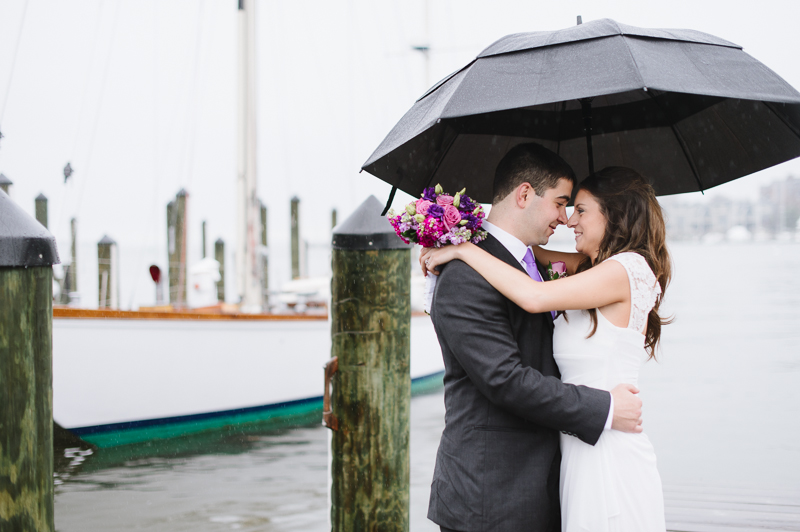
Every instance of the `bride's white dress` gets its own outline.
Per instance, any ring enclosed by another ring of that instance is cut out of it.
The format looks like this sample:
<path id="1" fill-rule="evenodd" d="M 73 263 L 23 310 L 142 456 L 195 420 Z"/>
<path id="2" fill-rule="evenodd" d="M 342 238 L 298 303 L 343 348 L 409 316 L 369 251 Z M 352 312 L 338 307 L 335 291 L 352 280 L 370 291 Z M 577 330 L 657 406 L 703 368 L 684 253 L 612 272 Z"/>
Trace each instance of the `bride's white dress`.
<path id="1" fill-rule="evenodd" d="M 645 433 L 632 434 L 606 429 L 595 446 L 591 446 L 570 435 L 561 435 L 562 460 L 560 482 L 562 517 L 562 532 L 665 532 L 665 524 L 662 488 L 653 447 Z M 616 260 L 624 266 L 629 276 L 632 299 L 630 320 L 627 329 L 611 324 L 598 310 L 596 334 L 586 337 L 591 330 L 591 321 L 587 311 L 568 311 L 566 320 L 560 315 L 555 323 L 554 340 L 554 354 L 564 382 L 610 390 L 622 382 L 637 385 L 640 368 L 648 357 L 644 347 L 644 331 L 648 314 L 661 291 L 655 276 L 642 256 L 629 252 L 616 255 L 606 260 Z"/>

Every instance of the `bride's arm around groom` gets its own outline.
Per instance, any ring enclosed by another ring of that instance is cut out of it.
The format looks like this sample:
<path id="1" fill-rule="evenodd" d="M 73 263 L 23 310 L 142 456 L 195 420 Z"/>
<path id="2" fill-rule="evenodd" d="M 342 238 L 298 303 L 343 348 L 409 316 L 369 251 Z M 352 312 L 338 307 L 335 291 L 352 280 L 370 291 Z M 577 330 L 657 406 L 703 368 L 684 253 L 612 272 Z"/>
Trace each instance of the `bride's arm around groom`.
<path id="1" fill-rule="evenodd" d="M 559 530 L 559 431 L 574 435 L 586 443 L 595 444 L 609 419 L 610 392 L 562 383 L 552 353 L 552 319 L 549 313 L 529 314 L 500 294 L 477 272 L 461 261 L 452 261 L 444 269 L 437 282 L 432 315 L 445 363 L 446 422 L 436 461 L 428 517 L 446 530 Z M 496 239 L 490 237 L 478 246 L 513 266 L 515 260 Z"/>

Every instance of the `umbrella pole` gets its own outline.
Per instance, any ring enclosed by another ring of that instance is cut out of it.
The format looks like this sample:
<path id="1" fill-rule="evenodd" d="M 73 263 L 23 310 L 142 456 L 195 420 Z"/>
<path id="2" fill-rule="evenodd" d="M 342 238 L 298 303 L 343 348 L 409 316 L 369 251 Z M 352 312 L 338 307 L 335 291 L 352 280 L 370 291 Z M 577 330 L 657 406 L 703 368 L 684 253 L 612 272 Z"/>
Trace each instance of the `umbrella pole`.
<path id="1" fill-rule="evenodd" d="M 591 109 L 592 98 L 584 98 L 579 100 L 583 112 L 584 130 L 586 137 L 588 161 L 589 175 L 594 174 L 593 152 L 592 139 L 592 107 Z"/>

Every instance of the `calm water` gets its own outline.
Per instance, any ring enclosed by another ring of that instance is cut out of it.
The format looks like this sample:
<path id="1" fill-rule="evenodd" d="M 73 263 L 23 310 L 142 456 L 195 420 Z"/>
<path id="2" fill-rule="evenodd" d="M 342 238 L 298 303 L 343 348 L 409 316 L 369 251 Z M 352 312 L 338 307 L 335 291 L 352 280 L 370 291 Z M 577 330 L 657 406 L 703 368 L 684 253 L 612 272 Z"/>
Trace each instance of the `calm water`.
<path id="1" fill-rule="evenodd" d="M 666 311 L 675 315 L 675 323 L 665 328 L 660 362 L 645 365 L 640 383 L 645 404 L 645 429 L 655 446 L 664 483 L 669 529 L 687 531 L 800 530 L 800 266 L 800 245 L 776 243 L 704 246 L 681 243 L 672 246 L 675 263 L 674 282 L 667 294 Z M 322 531 L 327 529 L 327 464 L 328 434 L 325 428 L 314 427 L 228 440 L 221 436 L 191 442 L 191 447 L 164 447 L 159 458 L 120 457 L 101 450 L 95 455 L 82 455 L 79 449 L 62 450 L 56 498 L 56 526 L 60 532 L 136 530 L 191 531 Z M 438 531 L 425 517 L 434 459 L 443 422 L 443 403 L 441 393 L 413 398 L 411 413 L 411 531 Z"/>

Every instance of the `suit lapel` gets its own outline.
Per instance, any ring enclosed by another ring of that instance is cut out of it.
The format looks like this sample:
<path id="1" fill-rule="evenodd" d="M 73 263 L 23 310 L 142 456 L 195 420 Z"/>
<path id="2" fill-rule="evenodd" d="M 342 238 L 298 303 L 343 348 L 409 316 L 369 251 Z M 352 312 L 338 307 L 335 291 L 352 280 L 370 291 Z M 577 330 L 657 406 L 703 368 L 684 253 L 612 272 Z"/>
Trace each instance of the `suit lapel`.
<path id="1" fill-rule="evenodd" d="M 526 271 L 523 267 L 503 245 L 495 238 L 491 235 L 488 235 L 486 239 L 479 244 L 479 246 L 492 255 L 506 263 L 514 267 L 527 275 Z"/>
<path id="2" fill-rule="evenodd" d="M 488 237 L 478 245 L 492 255 L 522 272 L 528 275 L 527 271 L 503 245 L 495 238 L 489 234 Z M 545 320 L 552 329 L 553 326 L 553 319 L 550 312 L 540 313 L 546 316 Z M 537 265 L 544 281 L 547 277 L 546 270 L 542 264 L 537 261 Z"/>

